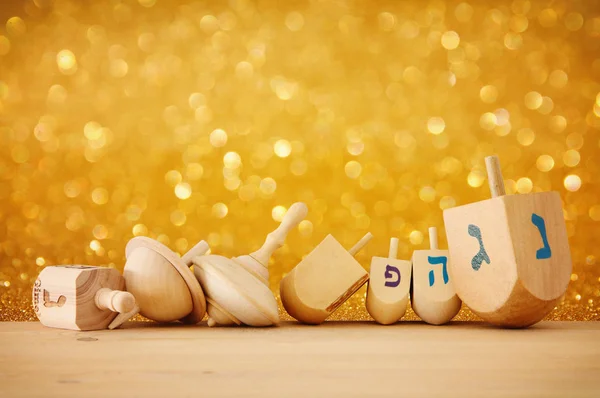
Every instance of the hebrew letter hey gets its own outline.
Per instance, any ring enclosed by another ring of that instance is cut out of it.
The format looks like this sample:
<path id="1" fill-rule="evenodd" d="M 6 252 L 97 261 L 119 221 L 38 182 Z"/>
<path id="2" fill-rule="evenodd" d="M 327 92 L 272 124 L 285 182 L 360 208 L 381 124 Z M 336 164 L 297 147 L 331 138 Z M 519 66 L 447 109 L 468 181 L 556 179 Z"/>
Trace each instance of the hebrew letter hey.
<path id="1" fill-rule="evenodd" d="M 442 264 L 442 275 L 444 284 L 448 284 L 449 278 L 447 268 L 447 257 L 443 256 L 436 257 L 428 256 L 428 260 L 429 264 L 433 265 L 438 264 Z M 432 269 L 429 273 L 429 287 L 433 286 L 435 282 L 434 270 Z"/>

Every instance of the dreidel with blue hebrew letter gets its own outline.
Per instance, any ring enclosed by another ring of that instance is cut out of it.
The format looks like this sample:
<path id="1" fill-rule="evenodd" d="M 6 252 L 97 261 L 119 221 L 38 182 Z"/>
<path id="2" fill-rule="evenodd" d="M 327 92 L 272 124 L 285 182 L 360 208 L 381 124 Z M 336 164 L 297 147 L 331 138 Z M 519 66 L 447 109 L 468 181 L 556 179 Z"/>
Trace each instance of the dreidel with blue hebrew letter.
<path id="1" fill-rule="evenodd" d="M 398 238 L 391 238 L 388 258 L 378 257 L 373 257 L 371 262 L 367 292 L 366 303 L 367 310 L 376 322 L 384 325 L 393 324 L 403 317 L 406 311 L 409 299 L 410 284 L 411 278 L 411 261 L 397 260 L 398 244 Z"/>
<path id="2" fill-rule="evenodd" d="M 412 261 L 412 276 L 411 297 L 412 307 L 416 314 L 424 321 L 430 324 L 439 325 L 449 322 L 459 311 L 461 307 L 461 301 L 455 291 L 452 278 L 448 270 L 449 260 L 447 250 L 439 250 L 438 243 L 437 228 L 431 226 L 429 230 L 430 250 L 414 250 Z"/>
<path id="3" fill-rule="evenodd" d="M 557 192 L 546 192 L 518 195 L 506 195 L 498 158 L 494 156 L 485 158 L 492 199 L 445 210 L 444 217 L 448 240 L 451 263 L 450 268 L 457 293 L 467 306 L 487 322 L 506 327 L 526 327 L 540 321 L 550 312 L 565 293 L 570 279 L 572 263 L 560 197 Z"/>

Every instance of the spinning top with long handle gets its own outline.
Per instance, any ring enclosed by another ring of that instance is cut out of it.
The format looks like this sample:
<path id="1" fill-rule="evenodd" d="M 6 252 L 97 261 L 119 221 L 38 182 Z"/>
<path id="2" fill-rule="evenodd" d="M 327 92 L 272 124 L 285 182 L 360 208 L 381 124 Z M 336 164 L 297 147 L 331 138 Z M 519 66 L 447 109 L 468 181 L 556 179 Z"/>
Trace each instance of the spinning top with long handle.
<path id="1" fill-rule="evenodd" d="M 159 322 L 170 322 L 179 320 L 185 323 L 195 324 L 201 321 L 206 312 L 206 302 L 202 289 L 190 269 L 192 258 L 206 253 L 210 247 L 205 241 L 201 241 L 181 257 L 159 242 L 147 237 L 135 237 L 129 241 L 126 247 L 126 253 L 127 261 L 124 268 L 124 275 L 128 291 L 134 295 L 140 307 L 140 313 L 149 319 Z"/>
<path id="2" fill-rule="evenodd" d="M 249 255 L 240 256 L 232 259 L 216 255 L 207 255 L 194 258 L 194 272 L 206 294 L 208 318 L 208 326 L 221 325 L 243 324 L 251 326 L 267 326 L 279 323 L 278 307 L 275 298 L 268 285 L 269 272 L 268 263 L 273 252 L 284 244 L 287 234 L 307 216 L 307 208 L 305 204 L 299 202 L 293 204 L 286 213 L 279 227 L 268 235 L 262 247 Z"/>

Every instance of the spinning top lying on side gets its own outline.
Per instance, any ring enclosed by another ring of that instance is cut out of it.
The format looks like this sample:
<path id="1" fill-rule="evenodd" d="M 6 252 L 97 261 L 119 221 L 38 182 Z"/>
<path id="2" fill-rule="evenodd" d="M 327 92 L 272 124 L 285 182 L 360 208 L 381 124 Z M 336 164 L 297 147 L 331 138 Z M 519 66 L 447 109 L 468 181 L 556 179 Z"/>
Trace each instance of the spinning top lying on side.
<path id="1" fill-rule="evenodd" d="M 251 326 L 267 326 L 279 323 L 278 309 L 276 301 L 268 285 L 268 263 L 273 251 L 282 246 L 289 231 L 301 222 L 307 214 L 307 206 L 302 203 L 294 203 L 287 212 L 278 228 L 269 234 L 265 242 L 261 248 L 252 254 L 229 259 L 225 257 L 216 255 L 207 255 L 194 258 L 194 273 L 198 279 L 206 295 L 209 326 L 219 325 L 244 324 Z"/>
<path id="2" fill-rule="evenodd" d="M 132 294 L 124 291 L 125 281 L 117 270 L 104 267 L 80 266 L 54 266 L 43 269 L 34 285 L 33 294 L 33 303 L 36 314 L 42 324 L 46 326 L 66 329 L 83 330 L 112 329 L 117 327 L 137 313 L 139 309 Z"/>
<path id="3" fill-rule="evenodd" d="M 411 262 L 397 259 L 398 243 L 398 238 L 391 238 L 389 253 L 388 258 L 378 257 L 373 257 L 371 264 L 367 291 L 366 304 L 367 310 L 376 322 L 384 325 L 393 324 L 403 317 L 406 311 L 409 299 L 410 284 L 411 278 Z"/>
<path id="4" fill-rule="evenodd" d="M 439 325 L 449 322 L 459 311 L 462 303 L 456 292 L 448 271 L 448 250 L 438 250 L 438 241 L 437 228 L 429 227 L 430 250 L 417 250 L 413 252 L 412 265 L 412 282 L 411 297 L 412 307 L 416 314 L 424 321 L 430 324 Z"/>
<path id="5" fill-rule="evenodd" d="M 348 251 L 334 238 L 330 234 L 288 274 L 282 280 L 280 286 L 280 292 L 283 305 L 289 315 L 302 322 L 310 324 L 320 324 L 363 285 L 369 280 L 369 275 L 353 257 L 357 252 L 365 246 L 372 237 L 372 233 L 368 233 Z"/>
<path id="6" fill-rule="evenodd" d="M 140 307 L 140 312 L 143 316 L 158 322 L 169 322 L 179 320 L 185 323 L 195 324 L 201 321 L 206 311 L 206 304 L 204 295 L 200 286 L 189 267 L 194 256 L 206 253 L 209 248 L 207 242 L 201 241 L 197 244 L 181 258 L 175 253 L 159 242 L 146 237 L 135 237 L 129 241 L 126 247 L 126 253 L 127 261 L 124 268 L 124 276 L 128 289 L 135 297 Z"/>

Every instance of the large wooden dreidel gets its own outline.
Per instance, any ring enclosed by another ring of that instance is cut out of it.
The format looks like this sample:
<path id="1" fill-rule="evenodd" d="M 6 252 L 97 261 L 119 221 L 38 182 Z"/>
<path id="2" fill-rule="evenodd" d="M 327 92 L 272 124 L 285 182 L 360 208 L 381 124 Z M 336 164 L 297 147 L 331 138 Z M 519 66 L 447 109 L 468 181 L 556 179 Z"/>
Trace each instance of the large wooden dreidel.
<path id="1" fill-rule="evenodd" d="M 181 257 L 159 242 L 146 237 L 135 237 L 129 241 L 126 247 L 126 255 L 127 259 L 124 269 L 124 277 L 126 281 L 128 291 L 134 295 L 140 307 L 140 313 L 147 318 L 159 322 L 170 322 L 178 320 L 190 324 L 195 324 L 201 321 L 206 312 L 206 301 L 201 287 L 190 268 L 193 257 L 204 254 L 208 251 L 209 247 L 205 241 L 201 241 Z"/>
<path id="2" fill-rule="evenodd" d="M 348 251 L 330 234 L 290 272 L 282 280 L 280 286 L 280 293 L 283 305 L 287 313 L 299 321 L 309 324 L 320 324 L 363 285 L 368 281 L 369 275 L 353 257 L 361 249 L 365 246 L 372 237 L 372 233 L 368 233 Z"/>
<path id="3" fill-rule="evenodd" d="M 409 299 L 411 275 L 411 261 L 397 260 L 398 244 L 398 238 L 391 238 L 388 258 L 378 257 L 373 257 L 370 268 L 366 302 L 366 309 L 376 322 L 385 325 L 393 324 L 403 317 L 406 311 Z"/>
<path id="4" fill-rule="evenodd" d="M 299 202 L 293 204 L 286 213 L 279 227 L 268 235 L 262 247 L 251 254 L 230 259 L 219 255 L 208 255 L 198 256 L 193 259 L 194 265 L 194 273 L 201 285 L 206 296 L 209 326 L 222 325 L 244 324 L 250 326 L 267 326 L 277 324 L 279 320 L 278 308 L 276 300 L 269 287 L 268 281 L 269 275 L 268 267 L 270 258 L 273 252 L 284 244 L 287 234 L 307 216 L 307 208 L 305 204 Z"/>
<path id="5" fill-rule="evenodd" d="M 459 312 L 461 305 L 461 300 L 456 294 L 452 279 L 448 269 L 449 263 L 448 250 L 439 250 L 437 228 L 429 227 L 430 250 L 415 250 L 412 259 L 412 279 L 411 300 L 413 311 L 424 321 L 433 325 L 440 325 L 448 322 Z"/>
<path id="6" fill-rule="evenodd" d="M 34 310 L 41 323 L 46 326 L 65 329 L 80 330 L 114 329 L 136 314 L 139 310 L 134 297 L 131 293 L 125 292 L 125 281 L 119 272 L 115 269 L 103 267 L 85 266 L 51 266 L 42 270 L 35 283 L 32 294 Z"/>
<path id="7" fill-rule="evenodd" d="M 518 195 L 506 195 L 498 158 L 493 156 L 485 158 L 492 198 L 484 201 L 445 210 L 444 215 L 451 260 L 451 268 L 457 293 L 469 308 L 486 321 L 503 327 L 527 327 L 543 319 L 556 305 L 567 289 L 572 269 L 571 257 L 560 197 L 557 192 L 546 192 Z"/>

